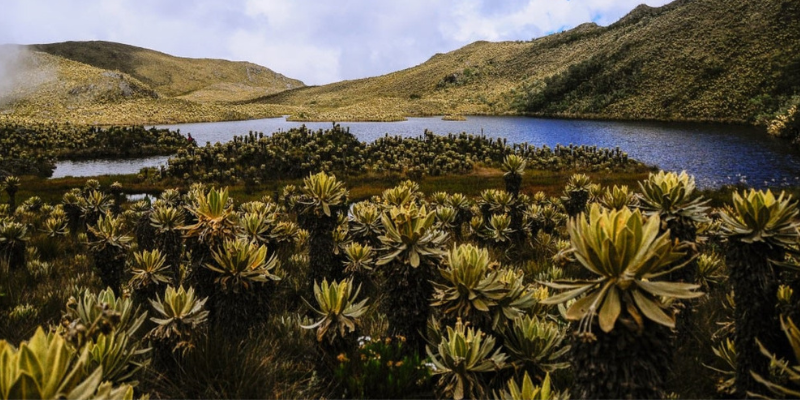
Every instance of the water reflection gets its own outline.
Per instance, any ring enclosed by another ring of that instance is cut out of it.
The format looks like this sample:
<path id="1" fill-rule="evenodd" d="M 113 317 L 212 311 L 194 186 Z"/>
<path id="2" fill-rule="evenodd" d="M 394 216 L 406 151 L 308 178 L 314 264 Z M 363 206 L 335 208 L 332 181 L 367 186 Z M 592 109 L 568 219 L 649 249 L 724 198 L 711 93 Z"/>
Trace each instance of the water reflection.
<path id="1" fill-rule="evenodd" d="M 770 137 L 758 128 L 716 124 L 638 122 L 541 119 L 520 117 L 487 117 L 475 116 L 463 121 L 443 121 L 440 117 L 414 118 L 397 122 L 353 122 L 343 123 L 358 139 L 369 143 L 384 135 L 420 136 L 426 128 L 438 134 L 466 132 L 496 138 L 506 138 L 509 143 L 527 142 L 535 146 L 563 144 L 592 145 L 611 148 L 619 147 L 633 158 L 666 170 L 680 171 L 686 170 L 695 176 L 699 187 L 714 187 L 743 181 L 757 187 L 796 184 L 800 175 L 800 154 L 785 141 Z M 257 120 L 169 125 L 158 126 L 191 134 L 201 144 L 230 141 L 233 136 L 247 134 L 250 130 L 266 134 L 304 125 L 279 118 Z M 134 173 L 144 166 L 156 166 L 166 163 L 166 157 L 155 157 L 142 160 L 60 163 L 55 176 L 84 176 L 102 173 Z M 304 123 L 311 129 L 326 129 L 332 126 L 330 122 Z"/>
<path id="2" fill-rule="evenodd" d="M 68 161 L 62 161 L 58 162 L 52 178 L 59 178 L 71 176 L 78 177 L 104 175 L 129 174 L 138 173 L 141 168 L 150 167 L 158 167 L 162 165 L 167 165 L 168 156 L 156 156 L 147 158 L 135 159 L 108 160 Z"/>

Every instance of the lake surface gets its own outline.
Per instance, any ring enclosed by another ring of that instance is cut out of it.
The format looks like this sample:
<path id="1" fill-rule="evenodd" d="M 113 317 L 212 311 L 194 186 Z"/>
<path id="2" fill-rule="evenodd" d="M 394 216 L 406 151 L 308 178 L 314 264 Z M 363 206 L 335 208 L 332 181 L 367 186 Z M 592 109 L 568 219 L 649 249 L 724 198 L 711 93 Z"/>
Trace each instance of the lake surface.
<path id="1" fill-rule="evenodd" d="M 611 148 L 618 147 L 637 160 L 670 171 L 685 170 L 695 176 L 699 187 L 706 188 L 743 182 L 756 187 L 774 187 L 800 184 L 800 152 L 791 148 L 789 142 L 768 136 L 763 129 L 719 124 L 637 122 L 544 119 L 520 117 L 499 117 L 475 116 L 463 121 L 443 121 L 440 117 L 414 118 L 398 122 L 342 122 L 360 141 L 371 142 L 384 135 L 419 136 L 426 129 L 441 135 L 464 132 L 508 139 L 509 143 L 527 142 L 535 146 L 563 144 L 592 145 Z M 257 120 L 169 125 L 156 126 L 191 134 L 201 144 L 230 141 L 234 135 L 242 135 L 252 131 L 267 134 L 304 125 L 279 118 Z M 53 177 L 135 173 L 141 168 L 166 164 L 167 157 L 155 157 L 147 159 L 76 162 L 59 162 Z M 329 122 L 305 123 L 310 129 L 327 129 L 333 125 Z"/>

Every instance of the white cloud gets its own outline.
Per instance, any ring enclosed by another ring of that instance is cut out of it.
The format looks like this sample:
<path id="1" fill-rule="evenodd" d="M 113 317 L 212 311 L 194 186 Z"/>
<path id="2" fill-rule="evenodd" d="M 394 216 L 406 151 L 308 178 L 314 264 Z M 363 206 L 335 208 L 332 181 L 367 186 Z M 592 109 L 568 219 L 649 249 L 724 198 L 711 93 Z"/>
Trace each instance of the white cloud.
<path id="1" fill-rule="evenodd" d="M 217 58 L 252 61 L 309 84 L 320 84 L 387 73 L 420 64 L 436 53 L 451 51 L 477 40 L 527 40 L 594 20 L 605 26 L 617 20 L 643 0 L 465 0 L 456 2 L 443 0 L 341 0 L 334 2 L 323 0 L 169 0 L 77 0 L 56 2 L 44 0 L 3 0 L 3 11 L 0 15 L 0 43 L 45 43 L 72 40 L 110 40 L 145 47 L 179 56 Z M 668 0 L 646 0 L 650 6 L 664 5 Z"/>
<path id="2" fill-rule="evenodd" d="M 571 28 L 583 23 L 595 21 L 602 25 L 613 23 L 643 1 L 641 0 L 586 0 L 582 1 L 554 0 L 530 0 L 505 12 L 487 13 L 485 8 L 493 0 L 471 0 L 459 2 L 453 9 L 453 18 L 442 20 L 441 25 L 442 34 L 454 41 L 463 43 L 479 40 L 529 40 L 539 36 Z M 652 0 L 645 2 L 652 6 L 659 6 L 668 3 L 668 0 Z"/>
<path id="3" fill-rule="evenodd" d="M 340 51 L 337 49 L 331 49 L 292 41 L 270 40 L 270 36 L 261 31 L 257 32 L 250 32 L 238 31 L 229 37 L 228 48 L 234 59 L 246 60 L 267 67 L 288 77 L 301 79 L 307 84 L 334 82 L 341 78 Z"/>

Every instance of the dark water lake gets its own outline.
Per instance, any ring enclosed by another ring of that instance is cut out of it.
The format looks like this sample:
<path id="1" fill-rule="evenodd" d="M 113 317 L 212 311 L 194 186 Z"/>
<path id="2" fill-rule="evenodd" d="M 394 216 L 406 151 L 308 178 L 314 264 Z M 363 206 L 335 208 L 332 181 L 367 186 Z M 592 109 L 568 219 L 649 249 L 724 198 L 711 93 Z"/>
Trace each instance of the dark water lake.
<path id="1" fill-rule="evenodd" d="M 474 116 L 464 121 L 443 121 L 440 117 L 414 118 L 398 122 L 341 122 L 361 141 L 370 142 L 385 135 L 418 136 L 426 129 L 441 135 L 464 132 L 508 139 L 509 143 L 527 142 L 535 146 L 563 144 L 592 145 L 611 148 L 619 147 L 633 158 L 668 171 L 686 171 L 695 176 L 698 186 L 708 188 L 745 181 L 748 185 L 759 187 L 776 187 L 800 184 L 800 152 L 792 148 L 787 141 L 768 136 L 762 128 L 718 124 L 635 122 L 543 119 L 535 118 Z M 242 135 L 252 131 L 267 134 L 299 126 L 303 123 L 288 122 L 283 117 L 257 120 L 169 125 L 156 126 L 191 134 L 200 144 L 230 141 L 234 135 Z M 153 157 L 144 159 L 73 162 L 59 161 L 54 177 L 137 173 L 141 168 L 166 164 L 168 157 Z M 314 130 L 331 128 L 331 122 L 304 123 Z"/>

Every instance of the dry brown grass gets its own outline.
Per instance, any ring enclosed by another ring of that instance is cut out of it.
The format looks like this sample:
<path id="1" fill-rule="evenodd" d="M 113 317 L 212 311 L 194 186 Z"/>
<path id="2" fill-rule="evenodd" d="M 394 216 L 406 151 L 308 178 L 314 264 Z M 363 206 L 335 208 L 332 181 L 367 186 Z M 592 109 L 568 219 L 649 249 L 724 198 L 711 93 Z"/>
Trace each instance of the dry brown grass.
<path id="1" fill-rule="evenodd" d="M 42 51 L 103 69 L 123 72 L 142 81 L 162 95 L 168 97 L 190 96 L 193 101 L 240 101 L 303 86 L 301 81 L 289 78 L 256 64 L 215 59 L 194 59 L 177 57 L 151 50 L 112 42 L 94 41 L 90 42 L 69 42 L 30 46 L 35 50 Z"/>
<path id="2" fill-rule="evenodd" d="M 76 42 L 33 47 L 66 57 L 40 65 L 58 65 L 59 81 L 47 83 L 47 89 L 18 94 L 16 103 L 0 112 L 26 117 L 85 123 L 151 123 L 230 120 L 287 114 L 295 121 L 397 121 L 409 116 L 454 115 L 506 115 L 527 112 L 533 115 L 577 118 L 756 123 L 765 121 L 800 90 L 800 78 L 795 74 L 800 63 L 800 5 L 790 0 L 679 0 L 659 8 L 641 6 L 608 28 L 586 23 L 574 29 L 526 42 L 477 42 L 445 54 L 437 54 L 420 65 L 378 77 L 340 82 L 319 87 L 298 87 L 303 84 L 250 63 L 179 58 L 149 50 L 108 42 Z M 139 89 L 123 97 L 114 85 L 121 83 Z M 157 92 L 163 99 L 150 100 L 151 91 Z M 102 75 L 109 70 L 123 72 L 112 76 Z M 92 87 L 71 95 L 69 90 Z"/>
<path id="3" fill-rule="evenodd" d="M 599 71 L 573 77 L 573 82 L 544 100 L 547 106 L 537 111 L 539 115 L 579 118 L 645 119 L 679 121 L 719 121 L 745 123 L 757 122 L 765 114 L 771 114 L 794 93 L 800 92 L 800 81 L 795 74 L 800 61 L 800 4 L 783 0 L 699 0 L 695 1 L 676 1 L 660 8 L 641 6 L 608 28 L 586 23 L 574 29 L 528 42 L 477 42 L 447 54 L 437 54 L 423 64 L 387 75 L 283 92 L 257 100 L 264 103 L 300 106 L 302 115 L 313 115 L 315 120 L 324 119 L 340 121 L 347 117 L 360 120 L 399 114 L 404 116 L 506 114 L 519 112 L 525 102 L 522 93 L 540 93 L 548 84 L 547 79 L 568 73 L 570 67 L 593 61 L 600 63 Z"/>

